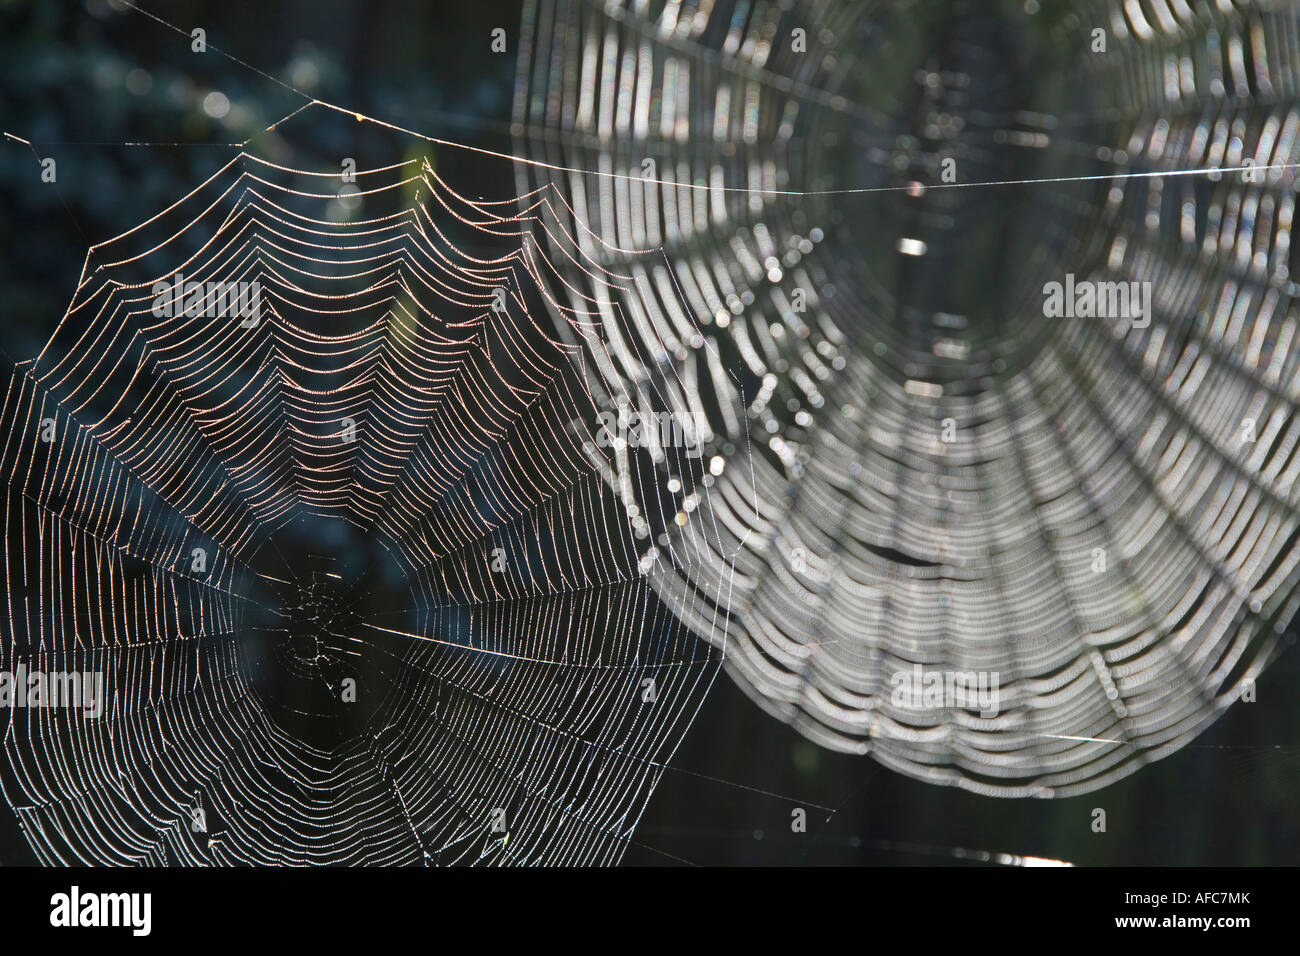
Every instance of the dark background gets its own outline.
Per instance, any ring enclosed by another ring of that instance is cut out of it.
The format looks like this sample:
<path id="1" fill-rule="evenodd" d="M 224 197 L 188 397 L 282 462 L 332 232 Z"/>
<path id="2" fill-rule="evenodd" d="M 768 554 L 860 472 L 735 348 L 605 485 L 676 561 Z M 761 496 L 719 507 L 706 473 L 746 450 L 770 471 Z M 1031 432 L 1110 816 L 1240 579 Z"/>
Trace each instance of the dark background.
<path id="1" fill-rule="evenodd" d="M 334 103 L 430 135 L 510 153 L 509 125 L 520 14 L 518 2 L 350 3 L 313 0 L 208 3 L 143 0 L 143 9 L 185 30 L 183 35 L 120 2 L 0 2 L 0 128 L 35 144 L 0 143 L 0 228 L 6 244 L 0 267 L 0 363 L 34 357 L 68 305 L 89 245 L 117 235 L 181 196 L 232 157 L 233 147 L 305 102 L 270 76 Z M 984 862 L 980 851 L 1038 856 L 1094 865 L 1300 864 L 1300 705 L 1300 659 L 1292 648 L 1261 678 L 1255 703 L 1237 705 L 1191 747 L 1096 794 L 1061 801 L 1009 801 L 916 783 L 866 760 L 823 751 L 759 710 L 723 674 L 667 771 L 624 860 L 629 864 L 918 864 Z M 465 159 L 452 160 L 458 189 L 500 199 L 516 192 L 507 163 Z M 0 811 L 0 864 L 34 862 L 11 814 Z M 293 127 L 295 148 L 334 158 L 342 147 L 307 121 Z M 215 90 L 227 96 L 231 110 L 219 120 L 204 113 L 203 98 Z M 37 156 L 56 159 L 58 183 L 42 184 Z M 195 26 L 207 30 L 208 53 L 191 53 L 188 32 Z M 790 832 L 793 807 L 808 809 L 808 833 Z M 490 52 L 490 33 L 499 26 L 508 34 L 506 54 Z M 1090 830 L 1094 807 L 1107 809 L 1108 833 Z"/>

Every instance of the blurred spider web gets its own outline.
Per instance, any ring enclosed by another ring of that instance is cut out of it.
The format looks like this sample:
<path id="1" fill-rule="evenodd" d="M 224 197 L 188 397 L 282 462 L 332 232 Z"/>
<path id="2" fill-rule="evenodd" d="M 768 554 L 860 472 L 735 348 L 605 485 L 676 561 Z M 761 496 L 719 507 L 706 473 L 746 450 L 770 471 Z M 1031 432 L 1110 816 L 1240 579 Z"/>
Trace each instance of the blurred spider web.
<path id="1" fill-rule="evenodd" d="M 738 554 L 725 668 L 756 702 L 823 746 L 871 756 L 909 776 L 1003 796 L 1063 796 L 1097 789 L 1184 745 L 1251 687 L 1296 611 L 1300 573 L 1300 363 L 1291 242 L 1300 124 L 1300 17 L 1292 3 L 1082 0 L 1073 3 L 609 2 L 527 0 L 515 111 L 521 189 L 553 183 L 607 244 L 661 249 L 703 335 L 682 344 L 703 380 L 719 367 L 741 369 L 745 399 L 720 377 L 711 416 L 759 435 L 752 469 L 726 469 L 716 508 L 757 499 L 756 521 L 727 520 L 719 557 Z M 1150 322 L 1043 317 L 1046 282 L 1150 282 Z M 658 273 L 621 294 L 596 295 L 612 338 L 653 347 L 676 316 Z M 896 700 L 897 679 L 916 670 L 999 677 L 998 712 Z M 710 586 L 707 561 L 682 571 Z"/>

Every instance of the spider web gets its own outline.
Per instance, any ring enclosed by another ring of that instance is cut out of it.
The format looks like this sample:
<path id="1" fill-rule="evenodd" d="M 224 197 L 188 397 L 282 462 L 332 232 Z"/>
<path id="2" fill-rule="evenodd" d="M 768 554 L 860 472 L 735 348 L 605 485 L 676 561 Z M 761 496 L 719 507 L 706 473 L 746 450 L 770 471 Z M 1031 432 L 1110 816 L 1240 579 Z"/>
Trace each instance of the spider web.
<path id="1" fill-rule="evenodd" d="M 660 249 L 703 331 L 682 364 L 741 369 L 746 399 L 719 377 L 713 420 L 753 423 L 757 450 L 751 468 L 726 469 L 715 507 L 758 501 L 729 515 L 718 560 L 737 554 L 726 670 L 755 701 L 821 745 L 872 757 L 916 778 L 1003 796 L 1063 796 L 1097 789 L 1184 745 L 1254 684 L 1299 604 L 1300 363 L 1291 240 L 1297 160 L 1297 14 L 1292 4 L 1168 0 L 1064 3 L 610 2 L 528 0 L 515 108 L 521 190 L 553 183 L 609 245 Z M 1043 284 L 1072 274 L 1090 282 L 1151 281 L 1151 324 L 1043 318 Z M 915 669 L 1001 675 L 1001 709 L 993 716 L 953 705 L 919 709 L 894 701 L 895 678 Z M 637 311 L 650 318 L 619 330 L 629 345 L 662 337 L 676 306 L 654 298 L 675 285 L 651 278 L 603 302 L 609 326 Z M 707 561 L 682 570 L 711 588 Z M 595 258 L 612 267 L 627 258 L 591 245 Z M 1096 27 L 1110 43 L 1104 55 L 1091 50 Z"/>
<path id="2" fill-rule="evenodd" d="M 347 173 L 298 170 L 246 148 L 175 205 L 89 252 L 72 304 L 39 357 L 19 365 L 5 393 L 0 464 L 6 477 L 4 589 L 8 602 L 0 669 L 103 674 L 103 716 L 53 706 L 8 709 L 0 784 L 38 858 L 50 864 L 615 864 L 721 662 L 720 644 L 695 637 L 726 598 L 671 591 L 677 565 L 718 549 L 704 433 L 645 430 L 639 442 L 601 428 L 634 405 L 670 413 L 682 388 L 667 375 L 641 375 L 635 397 L 598 404 L 573 353 L 538 325 L 558 269 L 531 235 L 538 229 L 580 269 L 586 241 L 559 232 L 550 188 L 492 203 L 458 195 L 424 158 Z M 595 337 L 591 307 L 549 305 Z M 613 289 L 633 280 L 591 263 Z"/>

